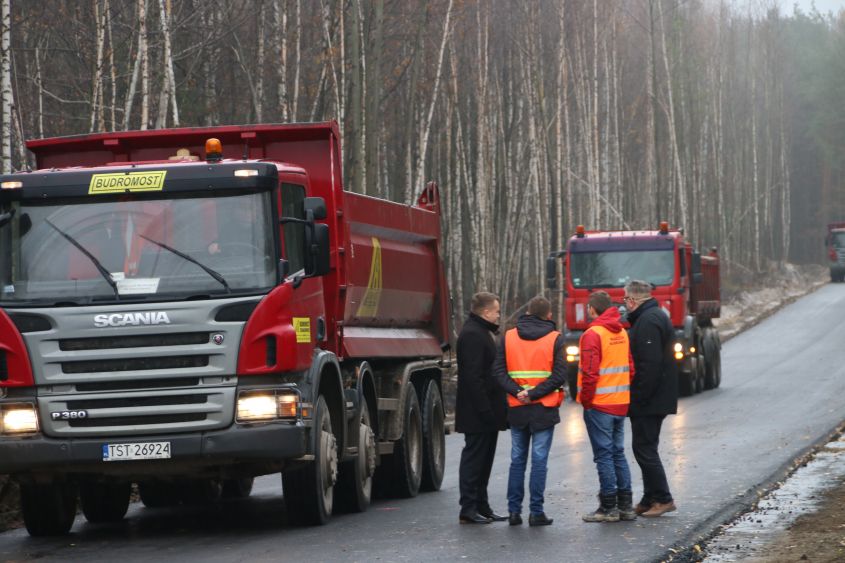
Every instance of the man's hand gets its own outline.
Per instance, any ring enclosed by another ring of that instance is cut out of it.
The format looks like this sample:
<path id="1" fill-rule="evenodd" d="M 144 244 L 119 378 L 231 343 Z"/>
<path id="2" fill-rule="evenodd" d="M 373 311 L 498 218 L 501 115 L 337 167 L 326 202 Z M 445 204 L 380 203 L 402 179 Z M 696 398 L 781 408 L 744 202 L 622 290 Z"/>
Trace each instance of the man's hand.
<path id="1" fill-rule="evenodd" d="M 521 390 L 517 395 L 517 399 L 524 404 L 528 404 L 532 401 L 531 400 L 528 395 L 528 391 L 526 390 Z"/>

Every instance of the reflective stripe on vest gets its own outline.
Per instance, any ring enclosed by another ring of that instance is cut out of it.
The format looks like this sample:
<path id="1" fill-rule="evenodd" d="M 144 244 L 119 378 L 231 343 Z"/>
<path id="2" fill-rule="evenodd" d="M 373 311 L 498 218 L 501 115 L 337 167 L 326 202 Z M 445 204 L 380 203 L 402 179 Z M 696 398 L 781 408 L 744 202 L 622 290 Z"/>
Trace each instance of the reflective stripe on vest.
<path id="1" fill-rule="evenodd" d="M 508 330 L 505 336 L 505 351 L 508 374 L 511 378 L 521 389 L 528 390 L 532 389 L 550 377 L 554 361 L 554 347 L 556 339 L 561 334 L 557 331 L 553 331 L 538 340 L 525 340 L 519 337 L 517 329 Z M 559 407 L 563 400 L 563 392 L 559 388 L 530 404 L 541 404 L 547 407 Z M 514 407 L 525 406 L 515 397 L 508 393 L 508 400 L 509 406 Z"/>
<path id="2" fill-rule="evenodd" d="M 601 339 L 601 358 L 598 371 L 599 376 L 593 401 L 593 405 L 630 405 L 630 385 L 629 340 L 625 330 L 615 333 L 602 326 L 590 326 L 581 337 L 583 339 L 587 332 L 594 331 Z M 577 381 L 578 393 L 576 400 L 580 403 L 583 374 L 581 370 L 583 358 L 581 354 Z"/>

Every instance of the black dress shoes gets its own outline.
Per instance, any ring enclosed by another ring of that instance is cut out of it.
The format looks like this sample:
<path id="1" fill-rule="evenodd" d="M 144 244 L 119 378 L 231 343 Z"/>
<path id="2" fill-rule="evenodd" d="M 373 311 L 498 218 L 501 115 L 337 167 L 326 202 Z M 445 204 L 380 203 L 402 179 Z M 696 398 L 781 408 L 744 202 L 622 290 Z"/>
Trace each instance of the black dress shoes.
<path id="1" fill-rule="evenodd" d="M 529 517 L 529 526 L 545 526 L 553 524 L 553 519 L 549 518 L 543 513 L 542 513 L 538 515 L 531 514 Z"/>
<path id="2" fill-rule="evenodd" d="M 508 521 L 510 526 L 522 525 L 523 521 L 520 513 L 509 513 Z"/>
<path id="3" fill-rule="evenodd" d="M 479 511 L 479 515 L 488 519 L 494 522 L 500 522 L 508 520 L 508 517 L 496 514 L 492 509 L 488 511 Z"/>
<path id="4" fill-rule="evenodd" d="M 471 514 L 460 514 L 459 519 L 460 524 L 488 524 L 492 522 L 492 520 L 481 515 L 477 513 Z"/>

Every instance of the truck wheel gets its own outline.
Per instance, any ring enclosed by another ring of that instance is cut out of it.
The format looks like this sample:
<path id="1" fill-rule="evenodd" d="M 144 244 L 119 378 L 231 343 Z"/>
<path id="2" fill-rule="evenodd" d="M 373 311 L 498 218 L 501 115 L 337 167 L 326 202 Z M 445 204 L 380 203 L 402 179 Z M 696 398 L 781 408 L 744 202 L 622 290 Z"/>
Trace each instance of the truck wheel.
<path id="1" fill-rule="evenodd" d="M 230 479 L 223 480 L 222 497 L 225 499 L 241 499 L 250 497 L 254 482 L 254 477 L 246 477 L 248 478 Z"/>
<path id="2" fill-rule="evenodd" d="M 372 488 L 377 456 L 375 438 L 366 401 L 362 400 L 359 417 L 358 432 L 358 454 L 355 459 L 343 463 L 340 467 L 336 492 L 336 505 L 339 510 L 345 512 L 364 512 L 370 504 L 372 496 Z"/>
<path id="3" fill-rule="evenodd" d="M 422 420 L 418 398 L 413 384 L 408 383 L 404 407 L 403 433 L 401 438 L 395 442 L 392 457 L 393 462 L 391 479 L 395 495 L 402 498 L 409 498 L 414 497 L 418 494 L 421 482 L 422 466 Z"/>
<path id="4" fill-rule="evenodd" d="M 321 394 L 316 402 L 314 412 L 314 425 L 312 429 L 314 443 L 314 460 L 303 467 L 283 472 L 283 489 L 288 519 L 291 523 L 303 525 L 317 525 L 326 523 L 332 513 L 334 488 L 337 479 L 338 457 L 337 442 L 332 430 L 330 414 L 325 399 Z"/>
<path id="5" fill-rule="evenodd" d="M 122 521 L 129 507 L 131 483 L 127 482 L 107 483 L 99 483 L 89 482 L 81 484 L 79 489 L 82 511 L 87 521 L 91 523 L 112 523 Z"/>
<path id="6" fill-rule="evenodd" d="M 180 490 L 174 483 L 161 481 L 146 481 L 139 483 L 139 490 L 140 498 L 144 505 L 149 508 L 159 508 L 175 506 L 180 503 Z"/>
<path id="7" fill-rule="evenodd" d="M 422 408 L 423 462 L 423 468 L 420 488 L 424 491 L 432 491 L 439 490 L 443 480 L 445 469 L 445 432 L 444 423 L 445 415 L 439 385 L 434 381 L 430 381 L 426 387 Z"/>
<path id="8" fill-rule="evenodd" d="M 703 356 L 700 355 L 694 358 L 695 362 L 695 384 L 693 393 L 696 394 L 702 392 L 704 389 L 704 380 L 705 376 L 704 367 Z"/>
<path id="9" fill-rule="evenodd" d="M 29 534 L 35 537 L 61 535 L 67 534 L 70 530 L 75 518 L 77 506 L 77 488 L 67 483 L 51 483 L 49 484 L 27 484 L 21 486 L 21 507 L 24 523 Z"/>
<path id="10" fill-rule="evenodd" d="M 694 369 L 689 371 L 680 371 L 678 375 L 679 379 L 679 383 L 678 387 L 680 396 L 686 397 L 692 395 L 694 391 Z"/>
<path id="11" fill-rule="evenodd" d="M 572 401 L 575 402 L 577 398 L 577 365 L 572 368 L 567 368 L 567 380 L 569 396 Z"/>

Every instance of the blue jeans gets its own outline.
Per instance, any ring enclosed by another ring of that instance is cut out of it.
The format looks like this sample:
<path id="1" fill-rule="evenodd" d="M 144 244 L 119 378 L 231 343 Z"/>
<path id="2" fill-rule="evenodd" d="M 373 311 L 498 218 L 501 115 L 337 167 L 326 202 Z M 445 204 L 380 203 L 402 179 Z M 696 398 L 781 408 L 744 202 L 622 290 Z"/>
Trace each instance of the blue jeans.
<path id="1" fill-rule="evenodd" d="M 522 429 L 511 428 L 512 448 L 508 484 L 508 510 L 512 513 L 521 513 L 524 494 L 524 485 L 529 445 L 531 441 L 531 469 L 529 481 L 530 503 L 529 507 L 531 515 L 538 515 L 543 513 L 544 499 L 544 493 L 547 475 L 547 462 L 553 436 L 554 427 L 533 432 L 527 427 Z"/>
<path id="2" fill-rule="evenodd" d="M 601 495 L 614 495 L 619 491 L 631 492 L 631 477 L 624 451 L 624 425 L 626 417 L 614 415 L 592 409 L 584 411 L 584 418 L 599 476 Z"/>

